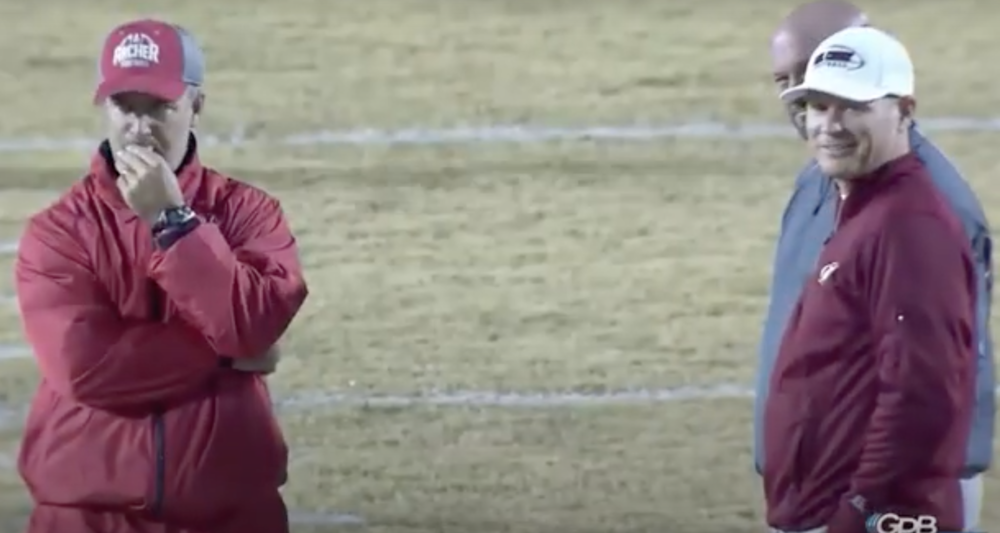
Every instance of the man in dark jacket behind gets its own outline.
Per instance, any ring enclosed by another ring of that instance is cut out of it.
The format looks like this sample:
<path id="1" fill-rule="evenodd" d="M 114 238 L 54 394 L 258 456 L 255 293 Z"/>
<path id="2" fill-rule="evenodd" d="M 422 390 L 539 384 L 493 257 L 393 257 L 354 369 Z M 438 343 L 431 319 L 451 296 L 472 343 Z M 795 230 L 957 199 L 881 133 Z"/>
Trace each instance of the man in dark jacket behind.
<path id="1" fill-rule="evenodd" d="M 977 360 L 976 401 L 973 422 L 962 482 L 966 530 L 976 529 L 982 505 L 982 474 L 991 464 L 994 427 L 995 388 L 992 343 L 988 328 L 991 298 L 991 241 L 989 228 L 978 199 L 948 159 L 912 125 L 908 136 L 911 148 L 927 169 L 935 185 L 944 196 L 962 223 L 965 237 L 972 245 L 977 276 L 976 315 Z M 756 387 L 755 418 L 755 459 L 758 472 L 764 467 L 762 443 L 763 433 L 763 405 L 769 393 L 768 386 L 782 333 L 804 284 L 811 279 L 823 243 L 833 229 L 836 207 L 835 186 L 812 160 L 801 172 L 783 216 L 775 258 L 769 306 L 760 347 Z M 843 28 L 868 25 L 867 17 L 853 5 L 843 0 L 819 0 L 804 5 L 792 12 L 782 23 L 771 42 L 774 80 L 780 91 L 800 82 L 810 55 L 820 41 Z M 787 107 L 792 124 L 805 140 L 804 111 L 799 102 L 788 102 Z"/>
<path id="2" fill-rule="evenodd" d="M 834 180 L 838 198 L 835 224 L 788 320 L 770 378 L 769 395 L 764 405 L 763 468 L 768 524 L 779 532 L 870 533 L 880 515 L 891 514 L 936 526 L 935 531 L 960 531 L 964 526 L 960 480 L 973 413 L 976 358 L 975 315 L 977 277 L 971 248 L 959 220 L 910 146 L 909 127 L 914 109 L 914 69 L 906 48 L 889 34 L 870 27 L 847 28 L 822 41 L 811 57 L 802 83 L 782 92 L 783 101 L 805 101 L 807 139 L 821 171 Z"/>

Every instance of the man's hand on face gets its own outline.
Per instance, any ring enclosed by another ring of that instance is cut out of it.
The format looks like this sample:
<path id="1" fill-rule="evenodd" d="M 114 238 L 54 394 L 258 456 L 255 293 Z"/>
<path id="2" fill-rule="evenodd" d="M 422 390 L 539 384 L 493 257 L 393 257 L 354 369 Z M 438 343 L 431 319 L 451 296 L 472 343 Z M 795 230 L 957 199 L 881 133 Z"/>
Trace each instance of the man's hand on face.
<path id="1" fill-rule="evenodd" d="M 126 203 L 138 215 L 152 225 L 163 210 L 184 205 L 184 199 L 176 175 L 162 156 L 151 149 L 135 145 L 131 145 L 115 153 L 115 165 L 120 175 L 117 184 Z"/>
<path id="2" fill-rule="evenodd" d="M 270 374 L 275 372 L 281 357 L 280 351 L 277 345 L 270 348 L 265 354 L 254 358 L 242 358 L 234 360 L 233 365 L 233 369 L 244 372 L 263 374 Z"/>

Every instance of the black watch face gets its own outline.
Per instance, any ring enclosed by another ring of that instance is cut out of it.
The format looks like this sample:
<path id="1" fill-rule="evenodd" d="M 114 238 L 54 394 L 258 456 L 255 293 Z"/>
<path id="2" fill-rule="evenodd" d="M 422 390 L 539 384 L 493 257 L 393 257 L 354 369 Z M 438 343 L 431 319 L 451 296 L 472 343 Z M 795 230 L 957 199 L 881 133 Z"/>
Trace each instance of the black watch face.
<path id="1" fill-rule="evenodd" d="M 194 213 L 189 207 L 179 207 L 175 208 L 171 208 L 163 211 L 157 221 L 157 226 L 171 226 L 181 224 L 193 217 Z"/>

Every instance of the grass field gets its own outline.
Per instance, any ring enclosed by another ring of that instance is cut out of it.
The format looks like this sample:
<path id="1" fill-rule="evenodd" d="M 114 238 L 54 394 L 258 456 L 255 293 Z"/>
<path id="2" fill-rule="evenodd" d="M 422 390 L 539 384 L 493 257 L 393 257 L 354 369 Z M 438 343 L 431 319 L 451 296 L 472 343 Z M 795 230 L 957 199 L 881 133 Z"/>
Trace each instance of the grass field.
<path id="1" fill-rule="evenodd" d="M 649 0 L 413 0 L 245 2 L 239 8 L 182 0 L 157 13 L 193 28 L 210 59 L 206 133 L 245 135 L 248 145 L 205 149 L 205 162 L 269 189 L 282 199 L 299 237 L 313 294 L 285 341 L 287 356 L 274 380 L 294 458 L 287 494 L 301 532 L 350 529 L 389 533 L 762 532 L 761 499 L 750 459 L 750 402 L 745 398 L 642 398 L 635 392 L 750 384 L 775 232 L 793 176 L 807 156 L 801 142 L 772 137 L 415 145 L 279 146 L 278 136 L 328 129 L 524 125 L 565 127 L 715 121 L 782 124 L 765 57 L 769 32 L 795 2 L 711 0 L 696 8 Z M 139 15 L 129 2 L 96 0 L 85 6 L 59 0 L 48 4 L 6 3 L 0 15 L 19 21 L 0 36 L 10 51 L 0 57 L 0 100 L 5 104 L 0 139 L 99 137 L 100 117 L 89 104 L 99 41 L 114 23 Z M 932 2 L 883 1 L 871 5 L 874 20 L 903 36 L 918 64 L 921 113 L 928 117 L 991 117 L 1000 106 L 1000 86 L 991 70 L 975 62 L 981 47 L 997 46 L 996 17 L 978 11 L 980 1 L 958 0 L 944 9 Z M 77 151 L 16 151 L 0 141 L 0 241 L 14 241 L 24 220 L 82 174 L 88 154 Z M 932 134 L 971 179 L 990 213 L 1000 207 L 994 132 Z M 28 401 L 37 376 L 31 360 L 0 355 L 0 403 L 14 414 Z M 0 428 L 0 518 L 23 516 L 27 500 L 9 464 L 17 441 L 16 424 Z M 19 339 L 16 308 L 0 304 L 0 344 Z M 357 399 L 389 395 L 394 405 L 358 406 Z M 1000 528 L 1000 509 L 986 509 L 985 530 Z M 341 513 L 363 518 L 365 526 L 336 525 Z M 10 275 L 2 277 L 0 297 L 12 295 Z M 0 269 L 11 269 L 10 254 L 0 256 Z M 991 473 L 987 492 L 1000 485 Z M 354 404 L 336 405 L 338 393 Z"/>

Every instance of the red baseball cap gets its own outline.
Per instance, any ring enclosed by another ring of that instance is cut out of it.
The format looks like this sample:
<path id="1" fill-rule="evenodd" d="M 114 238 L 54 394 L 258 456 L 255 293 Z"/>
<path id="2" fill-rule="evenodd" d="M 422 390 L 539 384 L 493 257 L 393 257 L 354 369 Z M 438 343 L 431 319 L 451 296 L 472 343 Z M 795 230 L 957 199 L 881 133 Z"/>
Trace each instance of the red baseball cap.
<path id="1" fill-rule="evenodd" d="M 94 102 L 99 103 L 110 97 L 123 92 L 141 92 L 172 101 L 181 97 L 188 86 L 201 86 L 204 80 L 204 54 L 190 33 L 180 26 L 157 20 L 146 19 L 126 23 L 113 29 L 105 39 L 99 63 L 99 82 L 94 95 Z"/>

